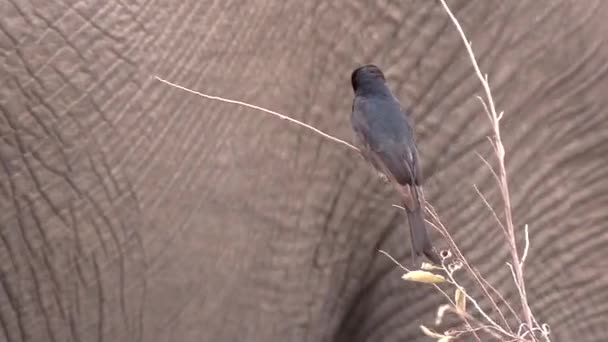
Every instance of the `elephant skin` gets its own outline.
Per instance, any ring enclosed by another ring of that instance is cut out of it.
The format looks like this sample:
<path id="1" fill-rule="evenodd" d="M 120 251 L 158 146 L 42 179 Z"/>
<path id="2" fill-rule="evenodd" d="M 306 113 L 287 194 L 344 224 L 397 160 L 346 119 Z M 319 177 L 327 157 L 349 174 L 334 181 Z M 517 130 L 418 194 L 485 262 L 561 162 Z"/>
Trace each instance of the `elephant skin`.
<path id="1" fill-rule="evenodd" d="M 426 341 L 418 325 L 432 325 L 437 307 L 445 301 L 432 287 L 402 282 L 400 269 L 377 251 L 381 248 L 407 264 L 410 254 L 405 215 L 390 205 L 399 202 L 388 186 L 379 180 L 355 152 L 304 129 L 251 109 L 197 97 L 157 81 L 155 75 L 199 91 L 255 103 L 292 116 L 349 141 L 350 71 L 367 62 L 381 66 L 397 96 L 412 109 L 425 175 L 425 197 L 436 209 L 471 263 L 518 308 L 518 299 L 505 262 L 509 260 L 502 233 L 473 187 L 474 183 L 497 209 L 502 202 L 492 176 L 476 153 L 493 160 L 487 138 L 491 128 L 476 95 L 483 94 L 460 38 L 438 1 L 237 1 L 4 1 L 0 9 L 0 341 Z M 551 324 L 553 341 L 605 341 L 608 322 L 608 287 L 606 282 L 608 181 L 608 63 L 607 29 L 608 3 L 600 1 L 453 1 L 448 2 L 472 43 L 483 71 L 488 73 L 498 109 L 506 111 L 501 122 L 516 227 L 529 224 L 531 245 L 525 269 L 530 304 L 539 321 Z"/>

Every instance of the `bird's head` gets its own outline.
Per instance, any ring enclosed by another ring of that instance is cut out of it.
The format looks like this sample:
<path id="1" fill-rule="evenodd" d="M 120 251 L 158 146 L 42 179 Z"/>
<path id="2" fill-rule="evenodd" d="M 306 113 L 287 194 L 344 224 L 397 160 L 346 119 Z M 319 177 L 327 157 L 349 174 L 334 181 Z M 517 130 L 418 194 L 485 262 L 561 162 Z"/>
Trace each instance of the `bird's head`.
<path id="1" fill-rule="evenodd" d="M 383 73 L 380 68 L 375 65 L 371 64 L 367 64 L 359 67 L 354 70 L 351 75 L 351 83 L 354 91 L 356 92 L 361 86 L 365 86 L 379 83 L 381 84 L 385 84 L 385 77 Z"/>

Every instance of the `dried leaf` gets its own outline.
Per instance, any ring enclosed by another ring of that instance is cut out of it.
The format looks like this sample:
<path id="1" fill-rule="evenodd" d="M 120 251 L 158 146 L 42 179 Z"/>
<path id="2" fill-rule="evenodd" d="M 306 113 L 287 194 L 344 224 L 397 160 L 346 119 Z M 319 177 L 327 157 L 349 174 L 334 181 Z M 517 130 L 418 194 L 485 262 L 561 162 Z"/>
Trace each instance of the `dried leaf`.
<path id="1" fill-rule="evenodd" d="M 423 262 L 420 269 L 428 271 L 437 270 L 444 270 L 443 267 L 434 265 L 434 264 L 429 263 L 425 262 Z"/>
<path id="2" fill-rule="evenodd" d="M 457 288 L 455 292 L 455 298 L 456 308 L 462 312 L 466 312 L 466 295 L 464 291 L 464 289 Z"/>
<path id="3" fill-rule="evenodd" d="M 452 336 L 445 336 L 441 337 L 441 338 L 436 341 L 438 342 L 448 342 L 454 339 L 453 338 Z"/>
<path id="4" fill-rule="evenodd" d="M 402 276 L 402 279 L 406 280 L 419 282 L 424 283 L 441 283 L 446 282 L 445 277 L 437 274 L 425 271 L 420 270 L 416 270 L 407 273 Z"/>

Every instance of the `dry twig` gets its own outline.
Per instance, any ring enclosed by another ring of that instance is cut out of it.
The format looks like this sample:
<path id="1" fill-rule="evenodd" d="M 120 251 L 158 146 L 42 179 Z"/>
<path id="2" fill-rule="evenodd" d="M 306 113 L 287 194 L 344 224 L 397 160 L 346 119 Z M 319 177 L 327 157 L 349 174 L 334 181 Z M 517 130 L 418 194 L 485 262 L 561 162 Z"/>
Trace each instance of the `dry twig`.
<path id="1" fill-rule="evenodd" d="M 523 262 L 525 258 L 520 258 L 518 253 L 512 214 L 510 198 L 504 158 L 505 156 L 505 150 L 501 140 L 499 123 L 503 116 L 503 111 L 497 114 L 489 83 L 487 74 L 482 74 L 479 67 L 470 43 L 458 21 L 451 11 L 445 0 L 440 0 L 443 7 L 460 35 L 468 53 L 476 74 L 484 89 L 485 95 L 485 99 L 478 97 L 487 115 L 492 126 L 494 135 L 491 140 L 491 144 L 493 148 L 498 161 L 498 167 L 497 180 L 503 198 L 505 221 L 506 221 L 505 228 L 507 235 L 507 242 L 509 246 L 512 260 L 512 269 L 514 269 L 514 280 L 518 289 L 522 306 L 524 319 L 530 332 L 530 337 L 536 340 L 533 331 L 538 325 L 532 314 L 528 301 L 523 272 Z M 527 252 L 529 245 L 526 226 L 526 245 L 524 256 L 527 256 Z M 489 169 L 496 175 L 493 169 Z M 523 337 L 526 333 L 519 336 Z M 533 320 L 536 325 L 533 325 Z"/>
<path id="2" fill-rule="evenodd" d="M 218 96 L 210 95 L 190 89 L 180 85 L 173 83 L 158 76 L 155 76 L 156 79 L 175 88 L 212 100 L 234 104 L 264 112 L 270 114 L 283 120 L 286 120 L 290 122 L 306 128 L 324 137 L 333 141 L 344 145 L 359 152 L 359 149 L 353 145 L 345 141 L 324 132 L 308 124 L 304 123 L 289 116 L 255 105 L 246 102 L 224 98 Z"/>

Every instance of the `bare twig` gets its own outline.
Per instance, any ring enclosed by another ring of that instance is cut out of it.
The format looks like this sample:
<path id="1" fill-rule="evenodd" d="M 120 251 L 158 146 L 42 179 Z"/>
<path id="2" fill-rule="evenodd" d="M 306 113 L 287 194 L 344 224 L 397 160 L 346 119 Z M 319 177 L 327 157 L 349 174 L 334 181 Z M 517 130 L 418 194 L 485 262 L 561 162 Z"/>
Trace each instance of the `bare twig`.
<path id="1" fill-rule="evenodd" d="M 507 321 L 504 315 L 493 298 L 488 291 L 485 285 L 487 283 L 469 263 L 454 241 L 453 241 L 446 228 L 441 221 L 438 214 L 432 205 L 426 202 L 427 211 L 437 224 L 437 225 L 433 222 L 428 222 L 433 226 L 438 230 L 439 230 L 449 243 L 452 251 L 456 254 L 456 258 L 460 259 L 468 272 L 472 275 L 478 286 L 482 291 L 492 306 L 493 310 L 499 315 L 507 331 L 512 332 L 512 330 Z M 493 288 L 491 288 L 496 292 L 498 291 Z M 499 295 L 502 299 L 502 297 L 499 292 Z"/>
<path id="2" fill-rule="evenodd" d="M 496 221 L 502 229 L 504 233 L 508 240 L 508 234 L 507 230 L 502 223 L 502 222 L 499 218 L 496 212 L 485 197 L 474 183 L 473 186 L 476 192 L 482 200 L 483 202 L 490 211 Z"/>
<path id="3" fill-rule="evenodd" d="M 482 155 L 477 152 L 476 153 L 477 155 L 481 160 L 488 168 L 492 174 L 494 178 L 497 183 L 500 183 L 500 180 L 498 176 L 491 165 L 490 164 Z M 491 139 L 488 139 L 491 145 L 493 143 Z"/>
<path id="4" fill-rule="evenodd" d="M 410 270 L 400 263 L 387 252 L 383 250 L 378 250 L 379 252 L 387 257 L 406 272 L 410 272 Z"/>
<path id="5" fill-rule="evenodd" d="M 494 131 L 493 145 L 499 164 L 498 170 L 499 182 L 499 187 L 502 193 L 504 204 L 504 212 L 509 245 L 514 267 L 515 281 L 517 287 L 520 292 L 520 297 L 524 318 L 531 332 L 533 328 L 533 316 L 528 303 L 523 272 L 523 267 L 518 253 L 513 222 L 510 198 L 508 188 L 508 184 L 504 159 L 505 155 L 505 150 L 500 137 L 500 130 L 499 121 L 503 118 L 503 113 L 497 114 L 488 80 L 487 74 L 482 74 L 479 67 L 472 49 L 471 44 L 468 40 L 460 24 L 449 8 L 445 0 L 440 0 L 442 5 L 459 33 L 468 53 L 476 74 L 480 81 L 484 89 L 486 97 L 485 102 L 480 96 L 479 99 L 488 115 Z M 535 340 L 534 333 L 530 336 Z"/>
<path id="6" fill-rule="evenodd" d="M 496 294 L 500 299 L 507 307 L 511 313 L 519 323 L 521 323 L 521 319 L 510 304 L 498 290 L 490 283 L 484 278 L 481 276 L 477 270 L 475 270 L 475 273 L 477 277 L 478 278 L 475 278 L 480 280 Z M 503 321 L 507 324 L 507 320 L 503 317 Z M 487 297 L 490 294 L 486 294 Z"/>
<path id="7" fill-rule="evenodd" d="M 524 225 L 525 245 L 524 252 L 520 262 L 520 268 L 524 269 L 523 268 L 528 254 L 529 248 L 529 235 L 528 224 L 526 224 Z"/>
<path id="8" fill-rule="evenodd" d="M 337 138 L 314 127 L 290 117 L 268 109 L 244 102 L 211 95 L 189 89 L 180 85 L 171 82 L 157 76 L 155 76 L 156 79 L 164 83 L 181 90 L 212 100 L 216 100 L 222 102 L 234 104 L 264 112 L 275 116 L 281 119 L 291 122 L 308 129 L 326 138 L 344 145 L 359 152 L 359 149 L 353 145 L 343 140 Z"/>

